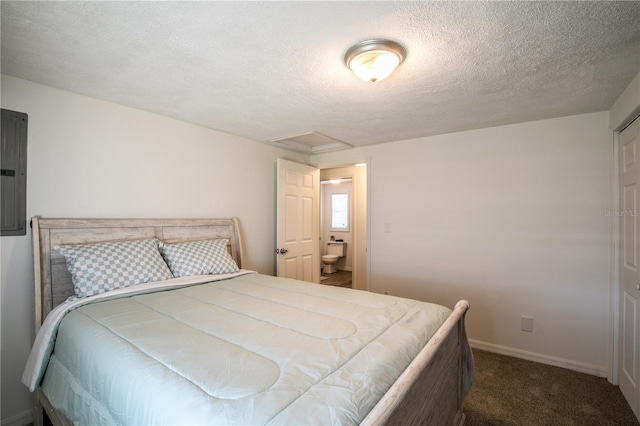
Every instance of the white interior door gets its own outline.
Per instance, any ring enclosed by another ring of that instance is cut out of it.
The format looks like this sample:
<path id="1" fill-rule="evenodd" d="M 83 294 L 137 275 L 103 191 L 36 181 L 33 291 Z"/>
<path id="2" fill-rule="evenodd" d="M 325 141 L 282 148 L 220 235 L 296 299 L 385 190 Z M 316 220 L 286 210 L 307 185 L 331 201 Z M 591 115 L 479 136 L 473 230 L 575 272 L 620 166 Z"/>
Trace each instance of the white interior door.
<path id="1" fill-rule="evenodd" d="M 621 239 L 620 256 L 619 333 L 620 338 L 619 379 L 620 388 L 636 415 L 640 420 L 640 325 L 640 308 L 639 304 L 640 292 L 640 190 L 640 119 L 636 119 L 633 123 L 620 133 L 620 195 Z"/>
<path id="2" fill-rule="evenodd" d="M 317 168 L 281 159 L 277 160 L 277 244 L 276 251 L 278 276 L 319 283 L 320 278 L 319 233 L 320 172 Z"/>

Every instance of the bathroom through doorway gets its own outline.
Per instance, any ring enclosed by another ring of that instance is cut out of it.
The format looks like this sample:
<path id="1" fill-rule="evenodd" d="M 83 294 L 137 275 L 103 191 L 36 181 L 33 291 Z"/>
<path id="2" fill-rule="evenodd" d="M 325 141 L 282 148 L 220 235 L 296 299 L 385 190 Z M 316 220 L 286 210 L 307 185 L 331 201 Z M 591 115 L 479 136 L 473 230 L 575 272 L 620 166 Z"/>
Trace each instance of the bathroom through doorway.
<path id="1" fill-rule="evenodd" d="M 367 177 L 366 163 L 325 169 L 320 169 L 320 234 L 319 246 L 321 262 L 317 267 L 321 268 L 320 284 L 346 287 L 367 290 Z"/>

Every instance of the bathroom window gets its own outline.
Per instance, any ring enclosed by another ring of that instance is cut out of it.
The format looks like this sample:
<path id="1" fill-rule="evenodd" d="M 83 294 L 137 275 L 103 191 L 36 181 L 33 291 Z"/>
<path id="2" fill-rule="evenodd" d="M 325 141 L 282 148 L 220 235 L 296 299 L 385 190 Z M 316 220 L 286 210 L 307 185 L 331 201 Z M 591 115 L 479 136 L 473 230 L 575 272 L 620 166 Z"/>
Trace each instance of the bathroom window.
<path id="1" fill-rule="evenodd" d="M 349 231 L 349 193 L 337 193 L 332 195 L 332 219 L 331 231 Z"/>

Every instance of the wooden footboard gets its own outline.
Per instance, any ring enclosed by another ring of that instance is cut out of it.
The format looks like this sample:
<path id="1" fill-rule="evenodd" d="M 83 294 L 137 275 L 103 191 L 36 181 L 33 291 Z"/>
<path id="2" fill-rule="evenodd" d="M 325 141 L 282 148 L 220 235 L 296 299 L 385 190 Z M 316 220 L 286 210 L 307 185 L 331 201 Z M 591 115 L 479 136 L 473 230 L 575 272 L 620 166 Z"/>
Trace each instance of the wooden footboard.
<path id="1" fill-rule="evenodd" d="M 470 305 L 466 300 L 461 300 L 456 305 L 451 315 L 363 421 L 361 425 L 461 425 L 465 422 L 462 407 L 465 380 L 472 380 L 463 376 L 465 359 L 470 353 L 466 354 L 467 346 L 464 324 L 465 315 Z"/>

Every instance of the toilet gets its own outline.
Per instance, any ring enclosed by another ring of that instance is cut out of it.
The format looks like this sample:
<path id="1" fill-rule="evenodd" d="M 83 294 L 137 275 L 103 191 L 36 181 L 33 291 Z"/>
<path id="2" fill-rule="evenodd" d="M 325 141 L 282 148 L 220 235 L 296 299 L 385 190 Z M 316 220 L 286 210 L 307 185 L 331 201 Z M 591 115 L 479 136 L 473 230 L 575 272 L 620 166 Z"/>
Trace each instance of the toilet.
<path id="1" fill-rule="evenodd" d="M 342 242 L 327 242 L 327 254 L 322 256 L 323 268 L 323 273 L 328 274 L 334 273 L 337 271 L 336 264 L 339 259 L 340 258 L 345 256 L 346 248 L 346 243 Z"/>

